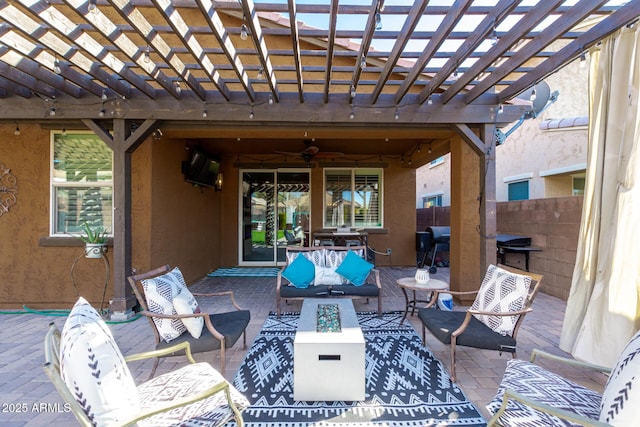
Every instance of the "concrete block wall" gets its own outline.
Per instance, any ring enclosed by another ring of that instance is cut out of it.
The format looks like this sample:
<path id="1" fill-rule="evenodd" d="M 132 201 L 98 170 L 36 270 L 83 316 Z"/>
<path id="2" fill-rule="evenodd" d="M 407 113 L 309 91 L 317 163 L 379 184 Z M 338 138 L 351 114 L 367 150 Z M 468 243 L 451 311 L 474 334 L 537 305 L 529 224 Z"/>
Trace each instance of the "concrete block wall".
<path id="1" fill-rule="evenodd" d="M 530 253 L 529 270 L 544 275 L 541 292 L 566 300 L 569 294 L 576 255 L 582 210 L 583 196 L 567 197 L 505 202 L 500 202 L 496 204 L 497 222 L 497 233 L 502 234 L 511 234 L 531 237 L 533 246 L 539 247 L 542 251 Z M 437 208 L 418 209 L 417 216 L 418 231 L 423 231 L 429 225 L 448 225 L 445 217 L 450 207 Z M 508 253 L 506 257 L 506 264 L 525 269 L 524 255 Z M 437 218 L 437 222 L 432 224 L 432 218 Z"/>

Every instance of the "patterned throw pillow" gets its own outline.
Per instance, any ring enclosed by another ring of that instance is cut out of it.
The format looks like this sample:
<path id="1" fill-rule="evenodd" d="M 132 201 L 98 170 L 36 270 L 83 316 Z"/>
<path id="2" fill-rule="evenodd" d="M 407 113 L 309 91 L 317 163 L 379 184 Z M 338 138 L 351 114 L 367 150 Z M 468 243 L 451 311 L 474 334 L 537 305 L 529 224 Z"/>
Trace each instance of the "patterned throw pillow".
<path id="1" fill-rule="evenodd" d="M 627 426 L 636 425 L 640 416 L 640 407 L 638 403 L 640 400 L 640 331 L 638 331 L 628 343 L 622 352 L 606 384 L 602 398 L 601 410 L 599 420 L 615 426 Z"/>
<path id="2" fill-rule="evenodd" d="M 328 249 L 325 255 L 325 263 L 326 267 L 337 268 L 342 262 L 346 256 L 348 251 L 343 250 L 339 251 Z"/>
<path id="3" fill-rule="evenodd" d="M 531 283 L 531 277 L 524 275 L 515 274 L 494 265 L 490 265 L 487 271 L 479 291 L 471 309 L 488 312 L 510 312 L 522 310 L 526 301 Z M 475 317 L 495 332 L 505 335 L 512 336 L 514 328 L 519 316 L 502 316 L 476 315 Z"/>
<path id="4" fill-rule="evenodd" d="M 189 291 L 187 287 L 183 287 L 173 301 L 174 308 L 177 314 L 183 315 L 201 313 L 199 305 L 193 294 Z M 201 336 L 204 325 L 204 317 L 193 317 L 191 318 L 185 318 L 181 319 L 183 324 L 192 336 L 197 339 Z"/>
<path id="5" fill-rule="evenodd" d="M 600 395 L 596 392 L 578 384 L 528 361 L 513 359 L 507 362 L 507 367 L 495 397 L 486 406 L 490 414 L 495 414 L 501 406 L 505 388 L 514 391 L 532 399 L 539 403 L 575 413 L 595 420 L 598 416 L 600 405 Z M 510 426 L 527 426 L 566 427 L 573 424 L 515 401 L 511 400 L 508 404 L 507 411 L 499 418 L 499 425 Z"/>
<path id="6" fill-rule="evenodd" d="M 173 301 L 183 287 L 187 287 L 180 269 L 176 267 L 173 270 L 163 275 L 141 281 L 144 289 L 148 307 L 151 312 L 159 314 L 172 315 L 178 314 L 174 307 Z M 163 341 L 169 342 L 178 337 L 187 330 L 181 319 L 162 319 L 153 317 L 153 320 Z"/>
<path id="7" fill-rule="evenodd" d="M 84 298 L 80 297 L 69 314 L 62 331 L 60 351 L 60 369 L 63 380 L 94 425 L 110 425 L 119 424 L 132 417 L 140 411 L 140 400 L 133 378 L 115 341 L 108 327 L 99 314 Z"/>
<path id="8" fill-rule="evenodd" d="M 303 251 L 295 251 L 287 252 L 287 265 L 290 265 L 296 258 L 300 253 L 307 259 L 312 262 L 316 266 L 325 266 L 325 249 L 317 249 L 319 250 Z"/>

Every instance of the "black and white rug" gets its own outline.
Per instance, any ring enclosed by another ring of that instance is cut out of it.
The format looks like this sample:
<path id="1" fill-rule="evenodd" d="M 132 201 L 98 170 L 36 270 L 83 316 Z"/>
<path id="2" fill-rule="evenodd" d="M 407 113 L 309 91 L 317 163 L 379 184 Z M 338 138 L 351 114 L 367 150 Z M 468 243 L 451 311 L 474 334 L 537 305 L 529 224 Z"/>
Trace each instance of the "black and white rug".
<path id="1" fill-rule="evenodd" d="M 236 388 L 248 398 L 252 405 L 243 412 L 244 421 L 249 427 L 370 426 L 400 427 L 417 426 L 483 426 L 487 423 L 457 385 L 452 383 L 441 363 L 424 346 L 412 326 L 399 324 L 403 313 L 387 313 L 380 319 L 373 313 L 358 313 L 359 322 L 366 341 L 366 397 L 364 402 L 311 402 L 293 401 L 293 343 L 299 314 L 283 314 L 280 319 L 270 313 L 233 381 Z"/>

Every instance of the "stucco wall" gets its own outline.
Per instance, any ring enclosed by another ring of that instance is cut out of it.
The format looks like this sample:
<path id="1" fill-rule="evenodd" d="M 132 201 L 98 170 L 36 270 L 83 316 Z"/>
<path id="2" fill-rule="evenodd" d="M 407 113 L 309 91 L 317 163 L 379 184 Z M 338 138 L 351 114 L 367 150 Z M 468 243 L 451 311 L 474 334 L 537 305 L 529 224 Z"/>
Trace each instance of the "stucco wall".
<path id="1" fill-rule="evenodd" d="M 533 246 L 541 248 L 541 252 L 530 252 L 530 270 L 544 275 L 541 291 L 565 300 L 569 294 L 576 254 L 583 202 L 583 197 L 564 197 L 524 201 L 497 202 L 497 233 L 502 234 L 511 234 L 531 237 Z M 417 223 L 425 226 L 434 225 L 445 225 L 443 219 L 448 213 L 448 208 L 417 209 Z M 507 254 L 506 262 L 524 270 L 525 265 L 524 256 L 516 254 Z M 443 222 L 431 223 L 434 217 Z"/>
<path id="2" fill-rule="evenodd" d="M 107 271 L 102 260 L 84 259 L 84 245 L 77 239 L 72 238 L 52 240 L 47 238 L 49 234 L 50 190 L 50 131 L 35 125 L 20 124 L 20 135 L 14 135 L 15 125 L 0 125 L 0 161 L 17 180 L 17 202 L 0 216 L 0 308 L 20 308 L 24 305 L 30 308 L 70 308 L 80 294 L 99 307 L 101 303 Z M 111 278 L 106 291 L 106 308 L 113 293 Z M 111 268 L 108 274 L 112 279 L 113 273 Z M 72 266 L 77 260 L 72 277 Z M 106 256 L 111 260 L 110 251 Z"/>

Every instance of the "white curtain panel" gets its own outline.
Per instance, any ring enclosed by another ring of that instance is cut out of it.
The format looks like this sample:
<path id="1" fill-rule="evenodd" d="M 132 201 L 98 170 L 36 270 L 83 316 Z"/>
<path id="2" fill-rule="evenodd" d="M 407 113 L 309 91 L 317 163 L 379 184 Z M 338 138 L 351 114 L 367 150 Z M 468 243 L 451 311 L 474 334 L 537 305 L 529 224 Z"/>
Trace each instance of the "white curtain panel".
<path id="1" fill-rule="evenodd" d="M 589 78 L 590 103 L 588 160 L 582 219 L 576 261 L 559 346 L 577 359 L 612 367 L 626 343 L 640 326 L 639 297 L 640 285 L 640 129 L 639 99 L 640 91 L 640 41 L 637 23 L 618 31 L 591 50 L 591 66 Z"/>

